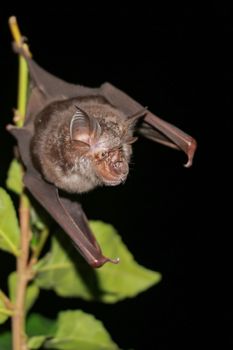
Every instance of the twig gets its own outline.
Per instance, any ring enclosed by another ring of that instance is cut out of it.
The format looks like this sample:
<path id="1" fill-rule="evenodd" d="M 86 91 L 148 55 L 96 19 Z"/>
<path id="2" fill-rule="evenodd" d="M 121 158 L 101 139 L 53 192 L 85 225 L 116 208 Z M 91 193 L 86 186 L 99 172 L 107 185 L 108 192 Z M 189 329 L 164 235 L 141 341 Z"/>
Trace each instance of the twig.
<path id="1" fill-rule="evenodd" d="M 28 267 L 31 234 L 30 233 L 30 214 L 29 201 L 23 192 L 20 197 L 19 216 L 21 236 L 20 245 L 20 254 L 17 258 L 17 279 L 16 294 L 14 314 L 13 313 L 12 320 L 13 348 L 15 350 L 27 350 L 25 331 L 25 301 L 27 285 L 30 278 Z M 19 72 L 18 95 L 17 111 L 21 118 L 16 124 L 19 126 L 23 125 L 25 114 L 27 98 L 28 80 L 28 71 L 26 61 L 21 55 L 19 58 Z M 16 45 L 23 49 L 28 55 L 29 53 L 28 47 L 24 42 L 24 40 L 21 34 L 15 17 L 10 17 L 9 22 L 10 29 Z"/>
<path id="2" fill-rule="evenodd" d="M 49 229 L 46 227 L 41 231 L 39 241 L 31 256 L 30 261 L 28 267 L 28 272 L 31 278 L 33 278 L 35 271 L 33 271 L 33 266 L 37 263 L 38 257 L 39 257 L 44 246 L 47 240 L 49 233 Z"/>
<path id="3" fill-rule="evenodd" d="M 12 318 L 13 336 L 13 350 L 20 350 L 27 349 L 26 345 L 25 332 L 25 300 L 27 284 L 30 278 L 28 272 L 28 261 L 29 255 L 30 233 L 30 228 L 29 224 L 30 220 L 30 212 L 27 197 L 23 194 L 20 198 L 19 216 L 21 233 L 21 253 L 17 260 L 17 288 L 15 304 L 15 310 L 14 314 Z"/>
<path id="4" fill-rule="evenodd" d="M 39 241 L 38 243 L 35 250 L 34 251 L 32 257 L 34 259 L 38 259 L 43 248 L 45 243 L 46 243 L 47 237 L 48 239 L 49 231 L 47 227 L 45 228 L 44 228 L 42 232 L 41 231 Z"/>
<path id="5" fill-rule="evenodd" d="M 19 57 L 19 71 L 18 88 L 17 111 L 18 121 L 17 119 L 16 125 L 19 126 L 19 127 L 23 125 L 24 118 L 26 109 L 27 96 L 28 82 L 28 72 L 26 60 L 20 54 Z M 19 47 L 23 49 L 28 56 L 31 56 L 28 45 L 24 42 L 24 39 L 20 32 L 17 22 L 16 18 L 17 17 L 13 16 L 9 18 L 9 25 L 15 44 Z"/>
<path id="6" fill-rule="evenodd" d="M 31 53 L 28 46 L 24 41 L 19 28 L 16 17 L 15 16 L 11 16 L 9 19 L 9 25 L 11 32 L 12 35 L 15 42 L 18 46 L 22 47 L 25 52 L 30 56 L 31 56 Z"/>

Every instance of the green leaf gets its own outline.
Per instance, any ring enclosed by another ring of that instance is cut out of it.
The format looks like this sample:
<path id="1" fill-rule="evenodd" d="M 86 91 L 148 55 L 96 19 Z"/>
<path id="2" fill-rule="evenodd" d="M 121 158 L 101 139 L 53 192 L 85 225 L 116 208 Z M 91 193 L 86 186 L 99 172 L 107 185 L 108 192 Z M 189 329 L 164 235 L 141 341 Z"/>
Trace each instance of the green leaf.
<path id="1" fill-rule="evenodd" d="M 71 242 L 67 239 L 65 234 L 59 236 L 53 237 L 51 251 L 42 259 L 41 259 L 36 267 L 37 272 L 36 281 L 39 287 L 47 289 L 54 289 L 58 295 L 66 297 L 81 297 L 87 300 L 98 300 L 110 303 L 118 301 L 127 297 L 132 297 L 152 286 L 160 281 L 161 275 L 157 272 L 152 271 L 145 268 L 136 263 L 131 254 L 123 243 L 120 237 L 112 226 L 99 221 L 91 222 L 91 227 L 106 255 L 112 257 L 120 257 L 120 263 L 116 265 L 108 263 L 99 269 L 94 269 L 88 266 L 78 253 L 72 246 Z"/>
<path id="2" fill-rule="evenodd" d="M 51 340 L 47 340 L 44 345 L 46 349 L 67 350 L 75 350 L 79 349 L 84 350 L 116 350 L 120 348 L 116 345 L 113 341 L 101 322 L 95 319 L 93 315 L 87 314 L 80 310 L 74 311 L 67 311 L 59 313 L 58 323 L 58 327 L 57 331 L 54 336 Z"/>
<path id="3" fill-rule="evenodd" d="M 5 309 L 2 305 L 2 303 L 0 300 L 0 324 L 4 323 L 8 318 L 10 316 L 4 312 L 7 312 L 6 307 Z"/>
<path id="4" fill-rule="evenodd" d="M 27 335 L 31 337 L 44 335 L 47 336 L 52 336 L 54 335 L 56 331 L 56 327 L 57 327 L 54 320 L 49 319 L 39 314 L 31 314 L 28 318 L 26 325 L 26 331 Z"/>
<path id="5" fill-rule="evenodd" d="M 11 311 L 7 309 L 3 301 L 0 298 L 0 324 L 4 323 L 12 313 Z"/>
<path id="6" fill-rule="evenodd" d="M 41 348 L 41 347 L 45 341 L 47 337 L 45 336 L 33 336 L 35 337 L 29 338 L 27 345 L 29 349 L 37 349 Z"/>
<path id="7" fill-rule="evenodd" d="M 19 255 L 19 251 L 20 233 L 18 222 L 15 210 L 12 202 L 10 197 L 4 189 L 0 187 L 0 248 L 17 256 Z"/>
<path id="8" fill-rule="evenodd" d="M 25 306 L 25 310 L 27 313 L 34 304 L 39 295 L 40 290 L 39 289 L 37 285 L 33 282 L 27 287 L 26 295 Z M 8 285 L 10 297 L 11 301 L 14 303 L 16 295 L 16 288 L 17 276 L 16 272 L 12 272 L 8 277 Z"/>
<path id="9" fill-rule="evenodd" d="M 77 310 L 75 311 L 66 311 L 60 313 L 57 321 L 48 319 L 38 314 L 33 314 L 28 318 L 26 326 L 26 332 L 29 337 L 28 346 L 31 349 L 37 349 L 42 346 L 46 349 L 64 349 L 75 350 L 79 349 L 84 350 L 115 350 L 119 349 L 115 343 L 114 343 L 101 322 L 95 319 L 92 315 L 86 314 L 81 311 Z"/>
<path id="10" fill-rule="evenodd" d="M 9 331 L 5 331 L 5 332 L 0 333 L 0 349 L 3 350 L 12 350 L 12 346 L 11 333 Z"/>
<path id="11" fill-rule="evenodd" d="M 57 321 L 46 318 L 39 314 L 31 314 L 28 319 L 27 321 L 26 328 L 26 332 L 29 337 L 28 344 L 29 349 L 36 349 L 40 348 L 48 337 L 52 337 L 55 333 L 57 327 L 56 322 Z"/>
<path id="12" fill-rule="evenodd" d="M 13 159 L 8 170 L 6 184 L 7 188 L 19 195 L 21 194 L 23 190 L 22 173 L 22 168 L 20 163 L 15 159 Z"/>

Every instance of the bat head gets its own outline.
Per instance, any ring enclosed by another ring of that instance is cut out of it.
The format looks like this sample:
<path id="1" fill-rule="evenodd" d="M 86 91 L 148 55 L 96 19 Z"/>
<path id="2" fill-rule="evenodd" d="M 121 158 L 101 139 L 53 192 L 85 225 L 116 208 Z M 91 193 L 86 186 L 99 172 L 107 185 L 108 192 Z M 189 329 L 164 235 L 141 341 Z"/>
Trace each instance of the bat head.
<path id="1" fill-rule="evenodd" d="M 76 193 L 86 192 L 98 186 L 102 185 L 115 186 L 125 181 L 129 171 L 129 165 L 132 148 L 131 144 L 138 138 L 133 137 L 134 126 L 137 119 L 142 113 L 127 118 L 122 112 L 105 102 L 100 101 L 93 97 L 86 100 L 75 99 L 71 99 L 53 102 L 47 106 L 36 116 L 34 125 L 35 129 L 34 135 L 31 142 L 31 157 L 34 165 L 47 181 L 53 184 L 57 187 L 66 191 Z"/>
<path id="2" fill-rule="evenodd" d="M 87 106 L 86 109 L 91 113 L 88 113 L 76 105 L 76 111 L 71 120 L 70 125 L 70 135 L 71 139 L 75 144 L 77 148 L 77 152 L 80 156 L 79 163 L 84 165 L 84 167 L 81 166 L 78 168 L 86 174 L 95 174 L 97 185 L 115 186 L 125 181 L 129 171 L 129 163 L 132 150 L 131 144 L 138 139 L 132 136 L 133 130 L 134 120 L 130 118 L 126 121 L 125 115 L 124 118 L 119 111 L 112 108 L 107 105 L 102 105 L 100 111 L 96 111 L 96 105 L 93 111 L 93 106 Z"/>

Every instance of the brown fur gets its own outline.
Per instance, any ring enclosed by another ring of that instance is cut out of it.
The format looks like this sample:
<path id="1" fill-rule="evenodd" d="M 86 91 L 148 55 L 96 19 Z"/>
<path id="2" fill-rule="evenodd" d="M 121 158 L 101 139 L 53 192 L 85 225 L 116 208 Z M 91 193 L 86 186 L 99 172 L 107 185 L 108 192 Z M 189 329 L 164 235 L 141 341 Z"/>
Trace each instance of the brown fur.
<path id="1" fill-rule="evenodd" d="M 41 111 L 38 115 L 35 122 L 35 131 L 31 146 L 31 153 L 33 162 L 36 167 L 43 175 L 47 181 L 68 192 L 75 192 L 79 193 L 88 191 L 100 185 L 116 185 L 124 181 L 128 174 L 128 165 L 132 151 L 131 145 L 126 142 L 132 137 L 132 130 L 123 113 L 113 107 L 103 99 L 96 97 L 90 97 L 87 99 L 71 99 L 52 103 Z M 76 106 L 82 109 L 90 118 L 94 118 L 98 121 L 101 131 L 97 139 L 90 133 L 89 138 L 89 149 L 85 150 L 80 147 L 81 143 L 76 140 L 72 140 L 70 133 L 70 126 L 71 120 L 76 110 Z"/>

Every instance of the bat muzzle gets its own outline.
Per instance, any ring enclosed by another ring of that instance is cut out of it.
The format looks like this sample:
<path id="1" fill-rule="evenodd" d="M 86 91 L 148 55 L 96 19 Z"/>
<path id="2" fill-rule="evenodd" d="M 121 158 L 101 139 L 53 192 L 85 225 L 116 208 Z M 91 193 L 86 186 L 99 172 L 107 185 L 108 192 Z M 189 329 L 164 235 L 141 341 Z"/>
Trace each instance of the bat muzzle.
<path id="1" fill-rule="evenodd" d="M 115 186 L 120 184 L 121 183 L 125 182 L 126 179 L 128 175 L 129 169 L 128 163 L 124 160 L 119 161 L 118 159 L 117 161 L 108 163 L 102 163 L 100 167 L 97 168 L 97 172 L 99 177 L 104 185 L 109 186 Z"/>

